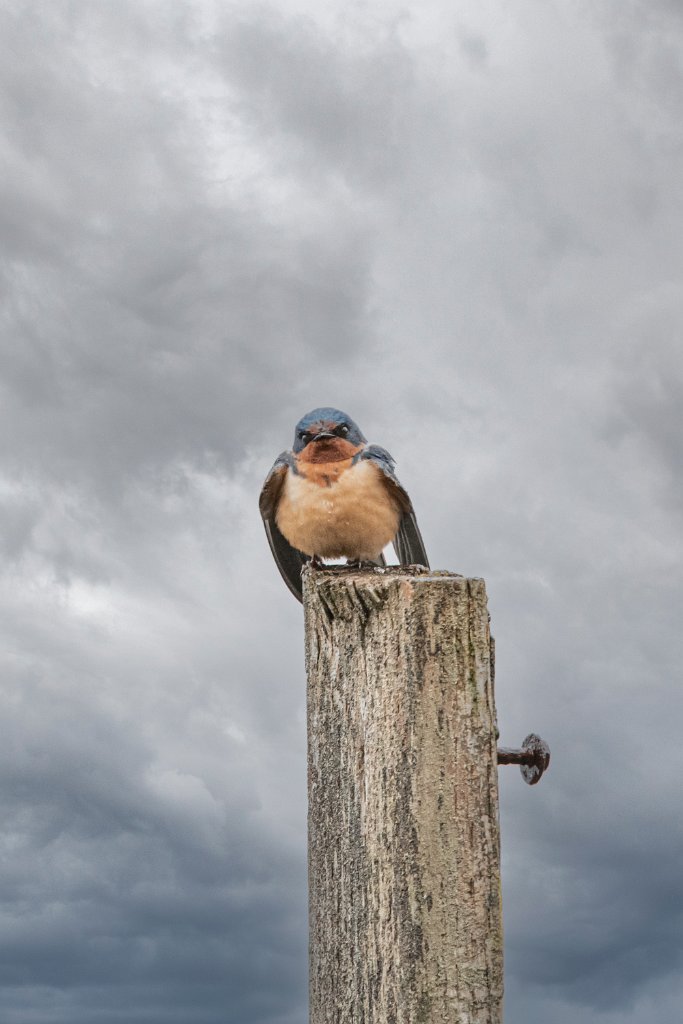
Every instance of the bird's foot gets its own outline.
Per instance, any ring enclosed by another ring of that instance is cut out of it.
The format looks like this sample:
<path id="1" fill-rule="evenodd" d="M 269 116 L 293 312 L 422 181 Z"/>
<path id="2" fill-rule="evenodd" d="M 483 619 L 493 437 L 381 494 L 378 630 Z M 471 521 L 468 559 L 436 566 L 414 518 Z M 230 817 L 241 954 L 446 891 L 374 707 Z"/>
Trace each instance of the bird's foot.
<path id="1" fill-rule="evenodd" d="M 347 559 L 346 568 L 348 568 L 360 570 L 373 568 L 377 568 L 378 563 L 372 560 L 354 559 Z"/>
<path id="2" fill-rule="evenodd" d="M 310 567 L 319 570 L 325 568 L 325 564 L 318 555 L 313 555 L 309 562 Z"/>

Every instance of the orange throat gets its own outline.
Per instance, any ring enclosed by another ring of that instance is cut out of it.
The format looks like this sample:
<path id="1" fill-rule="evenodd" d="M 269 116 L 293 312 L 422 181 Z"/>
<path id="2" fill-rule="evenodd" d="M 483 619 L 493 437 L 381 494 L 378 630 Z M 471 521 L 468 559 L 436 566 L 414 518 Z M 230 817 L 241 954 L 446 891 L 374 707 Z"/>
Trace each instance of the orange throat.
<path id="1" fill-rule="evenodd" d="M 340 437 L 335 437 L 310 442 L 298 455 L 297 459 L 299 463 L 326 463 L 344 461 L 353 457 L 361 448 Z"/>

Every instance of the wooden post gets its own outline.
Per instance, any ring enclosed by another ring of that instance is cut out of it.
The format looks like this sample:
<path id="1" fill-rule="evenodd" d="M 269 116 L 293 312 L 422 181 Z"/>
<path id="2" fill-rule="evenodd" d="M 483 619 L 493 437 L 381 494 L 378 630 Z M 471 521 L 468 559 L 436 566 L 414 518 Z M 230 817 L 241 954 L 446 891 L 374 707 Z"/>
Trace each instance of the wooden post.
<path id="1" fill-rule="evenodd" d="M 384 570 L 304 570 L 304 588 L 308 698 L 310 994 L 310 1024 L 502 1024 L 502 940 L 496 740 L 490 638 L 484 581 L 398 567 Z"/>

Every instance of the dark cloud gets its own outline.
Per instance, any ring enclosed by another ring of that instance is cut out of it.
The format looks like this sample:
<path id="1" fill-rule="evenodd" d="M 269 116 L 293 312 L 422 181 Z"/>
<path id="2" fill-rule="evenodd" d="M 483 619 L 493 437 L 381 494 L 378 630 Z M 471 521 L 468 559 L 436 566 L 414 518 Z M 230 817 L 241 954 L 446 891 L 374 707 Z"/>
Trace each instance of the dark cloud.
<path id="1" fill-rule="evenodd" d="M 13 60 L 3 66 L 10 171 L 5 181 L 4 278 L 7 295 L 3 370 L 6 392 L 5 458 L 11 459 L 21 441 L 21 463 L 35 462 L 43 473 L 94 477 L 102 487 L 118 491 L 131 473 L 164 465 L 170 458 L 214 455 L 228 465 L 262 429 L 263 409 L 277 384 L 287 379 L 295 392 L 313 351 L 333 369 L 342 356 L 354 357 L 367 334 L 363 324 L 369 239 L 361 218 L 343 202 L 321 212 L 330 229 L 322 233 L 265 207 L 257 198 L 263 183 L 246 179 L 237 196 L 213 188 L 221 170 L 212 159 L 209 99 L 196 89 L 194 117 L 181 79 L 195 55 L 192 38 L 169 88 L 136 66 L 127 80 L 131 50 L 124 48 L 115 78 L 101 44 L 109 32 L 123 33 L 125 46 L 144 55 L 151 68 L 178 55 L 178 38 L 154 34 L 155 12 L 123 7 L 116 11 L 75 6 L 71 26 L 53 12 L 54 38 L 46 28 L 35 40 L 28 8 L 5 16 Z"/>
<path id="2" fill-rule="evenodd" d="M 3 980 L 2 1017 L 6 1020 L 106 1020 L 184 1019 L 195 1001 L 199 1020 L 287 1021 L 302 1013 L 305 985 L 305 863 L 301 855 L 305 832 L 304 739 L 299 679 L 284 685 L 277 653 L 259 652 L 259 621 L 251 600 L 243 604 L 243 620 L 227 629 L 219 613 L 229 602 L 224 580 L 213 581 L 223 593 L 215 608 L 206 592 L 199 608 L 176 592 L 165 598 L 166 587 L 153 570 L 154 554 L 144 539 L 138 550 L 146 565 L 118 566 L 106 583 L 88 580 L 74 565 L 55 602 L 54 587 L 33 581 L 26 565 L 25 586 L 4 592 L 13 614 L 4 616 L 8 648 L 3 667 L 5 694 L 1 771 L 4 853 L 0 887 L 5 919 L 0 934 L 0 961 Z M 234 629 L 248 646 L 226 664 L 224 651 Z M 268 750 L 259 750 L 262 729 L 270 735 Z M 206 557 L 196 551 L 194 572 Z M 39 560 L 34 551 L 31 566 L 36 577 Z"/>
<path id="3" fill-rule="evenodd" d="M 683 369 L 680 358 L 681 294 L 677 287 L 668 281 L 662 288 L 642 298 L 633 310 L 622 361 L 616 370 L 614 380 L 614 400 L 604 434 L 618 450 L 630 450 L 639 454 L 643 462 L 648 465 L 651 485 L 662 502 L 680 515 L 683 498 L 680 468 L 683 463 L 683 443 L 681 435 L 681 403 L 683 399 Z"/>
<path id="4" fill-rule="evenodd" d="M 367 42 L 363 52 L 321 32 L 314 21 L 303 18 L 294 19 L 264 7 L 259 18 L 251 10 L 248 16 L 230 23 L 219 37 L 217 49 L 218 68 L 237 95 L 240 112 L 246 112 L 251 129 L 270 142 L 275 154 L 296 167 L 298 173 L 319 183 L 328 176 L 342 180 L 348 187 L 382 189 L 400 172 L 404 159 L 402 148 L 413 105 L 413 70 L 411 57 L 390 28 L 377 39 Z"/>
<path id="5" fill-rule="evenodd" d="M 677 817 L 681 573 L 680 460 L 681 162 L 677 8 L 671 4 L 517 6 L 428 4 L 401 16 L 381 2 L 353 10 L 336 5 L 226 6 L 202 3 L 8 3 L 2 12 L 0 91 L 4 124 L 0 280 L 3 296 L 0 603 L 7 642 L 3 659 L 0 1017 L 9 1024 L 181 1021 L 292 1024 L 306 1015 L 305 724 L 301 618 L 272 565 L 255 504 L 262 478 L 303 411 L 325 403 L 348 409 L 372 441 L 387 445 L 414 500 L 433 564 L 486 578 L 498 649 L 498 710 L 503 743 L 514 746 L 533 728 L 552 744 L 552 771 L 534 791 L 507 768 L 502 787 L 508 1017 L 512 1020 L 630 1024 L 675 1018 L 680 1004 L 681 836 Z"/>

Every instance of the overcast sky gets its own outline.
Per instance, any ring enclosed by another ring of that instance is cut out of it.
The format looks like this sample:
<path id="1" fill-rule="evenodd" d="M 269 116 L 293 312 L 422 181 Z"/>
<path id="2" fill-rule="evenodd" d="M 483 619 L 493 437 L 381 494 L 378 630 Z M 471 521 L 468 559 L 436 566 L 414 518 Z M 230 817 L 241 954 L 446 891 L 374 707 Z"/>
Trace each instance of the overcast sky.
<path id="1" fill-rule="evenodd" d="M 256 504 L 262 480 L 304 411 L 330 403 L 349 411 L 371 441 L 387 446 L 413 499 L 433 566 L 486 578 L 496 643 L 500 742 L 514 747 L 533 729 L 550 742 L 554 763 L 538 788 L 524 787 L 516 768 L 501 769 L 507 1023 L 647 1024 L 678 1019 L 683 998 L 682 602 L 683 438 L 683 12 L 679 0 L 367 0 L 280 0 L 278 4 L 120 0 L 1 0 L 0 15 L 2 361 L 0 417 L 3 663 L 0 726 L 0 1020 L 5 1024 L 299 1024 L 306 1019 L 305 685 L 301 612 L 272 563 Z"/>

